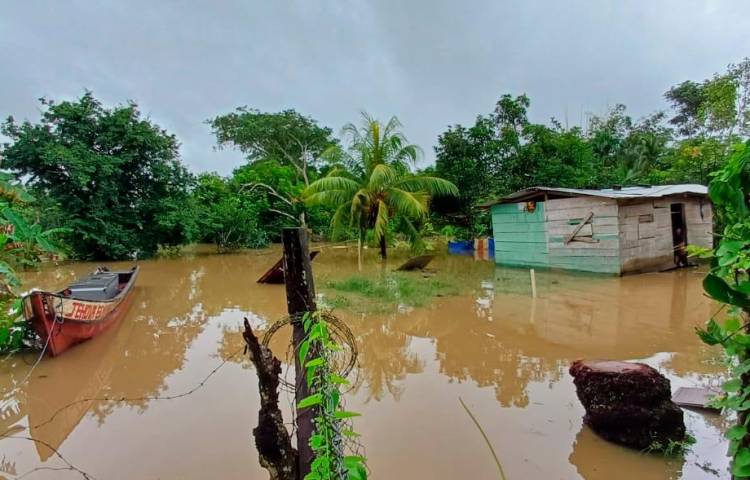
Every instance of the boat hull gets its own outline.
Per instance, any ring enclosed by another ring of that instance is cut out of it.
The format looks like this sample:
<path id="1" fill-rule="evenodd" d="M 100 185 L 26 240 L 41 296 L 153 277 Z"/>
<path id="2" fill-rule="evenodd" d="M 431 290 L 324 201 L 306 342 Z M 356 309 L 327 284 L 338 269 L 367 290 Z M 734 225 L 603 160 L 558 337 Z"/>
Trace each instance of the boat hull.
<path id="1" fill-rule="evenodd" d="M 118 324 L 125 315 L 131 302 L 134 283 L 138 273 L 138 266 L 133 271 L 120 273 L 129 277 L 119 285 L 119 293 L 112 299 L 105 301 L 93 301 L 67 297 L 61 293 L 33 292 L 24 300 L 25 316 L 41 339 L 46 351 L 52 356 L 58 356 L 75 345 L 95 337 Z"/>

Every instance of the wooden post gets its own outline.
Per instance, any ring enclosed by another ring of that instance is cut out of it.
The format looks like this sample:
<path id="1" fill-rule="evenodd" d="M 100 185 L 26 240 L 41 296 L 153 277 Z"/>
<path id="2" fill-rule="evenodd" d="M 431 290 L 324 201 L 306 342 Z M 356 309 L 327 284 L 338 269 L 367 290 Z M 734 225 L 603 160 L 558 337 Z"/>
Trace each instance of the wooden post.
<path id="1" fill-rule="evenodd" d="M 316 310 L 314 284 L 308 248 L 307 233 L 303 228 L 284 228 L 282 232 L 284 272 L 288 311 L 290 315 L 301 314 L 305 312 L 312 312 Z M 299 454 L 299 478 L 304 478 L 310 471 L 310 466 L 313 459 L 313 452 L 308 444 L 313 432 L 313 424 L 314 410 L 309 408 L 297 412 L 296 422 L 297 426 L 297 447 Z M 300 363 L 299 356 L 295 354 L 295 398 L 297 402 L 310 395 L 305 376 L 305 370 Z M 293 327 L 293 334 L 294 352 L 298 352 L 298 345 L 306 338 L 302 322 L 294 322 Z"/>
<path id="2" fill-rule="evenodd" d="M 536 284 L 535 273 L 534 269 L 530 269 L 531 288 L 532 294 L 532 298 L 537 298 L 537 293 Z"/>

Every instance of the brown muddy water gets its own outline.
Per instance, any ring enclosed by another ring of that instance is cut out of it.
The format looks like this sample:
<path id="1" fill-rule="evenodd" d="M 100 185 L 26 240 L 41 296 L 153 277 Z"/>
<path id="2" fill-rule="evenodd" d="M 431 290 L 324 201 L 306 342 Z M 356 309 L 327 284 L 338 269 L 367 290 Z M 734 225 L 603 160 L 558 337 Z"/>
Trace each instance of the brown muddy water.
<path id="1" fill-rule="evenodd" d="M 701 273 L 693 270 L 615 278 L 556 272 L 537 272 L 538 296 L 532 300 L 528 271 L 497 268 L 492 263 L 467 257 L 441 256 L 434 260 L 435 278 L 461 287 L 454 294 L 437 297 L 420 307 L 359 308 L 356 301 L 334 312 L 349 324 L 358 341 L 359 356 L 353 389 L 347 396 L 347 408 L 363 414 L 355 420 L 374 479 L 496 479 L 500 477 L 481 435 L 459 404 L 460 396 L 482 424 L 500 459 L 508 479 L 694 479 L 727 477 L 726 443 L 721 437 L 727 422 L 723 417 L 685 411 L 688 428 L 697 441 L 684 458 L 670 460 L 625 449 L 600 440 L 581 423 L 583 412 L 566 369 L 573 360 L 585 357 L 642 360 L 669 376 L 673 386 L 718 385 L 723 368 L 718 352 L 701 344 L 694 332 L 716 309 L 701 293 Z M 267 473 L 259 467 L 251 436 L 258 412 L 257 380 L 250 362 L 241 356 L 242 340 L 238 331 L 244 315 L 261 331 L 285 314 L 284 286 L 256 285 L 255 280 L 280 256 L 277 249 L 232 255 L 193 253 L 179 258 L 144 261 L 129 314 L 117 328 L 54 359 L 44 359 L 21 386 L 37 356 L 30 353 L 0 362 L 0 433 L 17 438 L 0 438 L 0 477 L 46 479 L 82 478 L 44 444 L 57 448 L 69 463 L 97 479 L 267 479 Z M 314 262 L 315 281 L 326 299 L 336 296 L 326 284 L 356 272 L 356 252 L 325 248 Z M 93 264 L 75 263 L 25 275 L 28 285 L 52 289 L 92 270 Z M 394 268 L 402 258 L 395 254 L 385 269 L 368 256 L 368 274 L 377 277 Z M 283 338 L 276 347 L 283 357 Z M 45 444 L 24 439 L 32 435 Z"/>

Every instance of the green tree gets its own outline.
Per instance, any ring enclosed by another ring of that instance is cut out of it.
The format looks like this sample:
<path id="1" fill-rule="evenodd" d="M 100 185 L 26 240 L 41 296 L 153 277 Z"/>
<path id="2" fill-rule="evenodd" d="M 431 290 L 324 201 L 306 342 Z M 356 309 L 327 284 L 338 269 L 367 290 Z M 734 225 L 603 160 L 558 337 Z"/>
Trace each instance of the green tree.
<path id="1" fill-rule="evenodd" d="M 305 186 L 299 179 L 295 169 L 288 165 L 283 165 L 274 160 L 263 160 L 251 163 L 235 169 L 232 176 L 232 183 L 239 194 L 248 195 L 260 202 L 265 202 L 266 207 L 261 213 L 260 221 L 268 235 L 275 241 L 280 241 L 282 228 L 289 226 L 306 226 L 319 233 L 325 231 L 330 221 L 330 216 L 325 213 L 324 209 L 306 206 L 301 196 Z M 310 171 L 310 179 L 314 180 L 319 177 L 318 172 Z"/>
<path id="2" fill-rule="evenodd" d="M 310 170 L 318 167 L 321 154 L 330 147 L 337 144 L 330 128 L 322 127 L 313 119 L 291 109 L 275 113 L 268 113 L 242 107 L 231 113 L 219 116 L 208 121 L 220 147 L 231 146 L 237 148 L 247 155 L 251 163 L 261 160 L 270 160 L 293 167 L 306 186 L 310 184 Z"/>
<path id="3" fill-rule="evenodd" d="M 720 137 L 728 149 L 730 145 L 737 142 L 736 134 L 747 138 L 750 133 L 750 59 L 746 58 L 738 64 L 731 64 L 725 72 L 716 74 L 711 78 L 701 82 L 689 81 L 682 82 L 665 93 L 665 98 L 669 101 L 676 113 L 669 121 L 678 128 L 678 132 L 685 137 Z"/>
<path id="4" fill-rule="evenodd" d="M 364 113 L 362 127 L 349 124 L 343 128 L 350 141 L 349 149 L 332 151 L 328 155 L 338 164 L 326 176 L 311 183 L 304 193 L 307 202 L 312 205 L 319 204 L 335 209 L 332 219 L 332 229 L 334 233 L 353 226 L 357 231 L 359 244 L 358 255 L 361 268 L 362 243 L 368 230 L 372 230 L 380 245 L 381 257 L 386 258 L 387 241 L 386 237 L 389 220 L 398 217 L 414 242 L 418 239 L 418 231 L 413 222 L 422 220 L 427 217 L 429 201 L 432 195 L 458 195 L 458 190 L 452 183 L 442 178 L 414 175 L 411 171 L 420 149 L 409 143 L 400 131 L 401 123 L 394 117 L 384 124 Z"/>
<path id="5" fill-rule="evenodd" d="M 466 227 L 473 226 L 478 216 L 475 207 L 478 202 L 489 198 L 496 193 L 494 185 L 500 146 L 496 134 L 495 122 L 490 117 L 478 116 L 474 125 L 468 129 L 460 125 L 455 125 L 439 136 L 436 151 L 435 175 L 448 180 L 457 186 L 460 193 L 459 197 L 437 197 L 433 203 L 433 208 L 437 213 L 448 216 L 452 222 L 459 223 Z"/>
<path id="6" fill-rule="evenodd" d="M 122 259 L 136 253 L 141 256 L 149 256 L 155 253 L 159 245 L 172 246 L 189 242 L 194 231 L 193 212 L 185 208 L 193 178 L 179 160 L 176 138 L 142 116 L 134 102 L 107 109 L 89 91 L 77 100 L 59 102 L 41 99 L 43 110 L 40 123 L 17 123 L 11 116 L 0 129 L 12 142 L 4 144 L 1 153 L 6 167 L 29 179 L 27 183 L 37 196 L 50 198 L 65 211 L 59 226 L 68 228 L 72 233 L 66 238 L 77 258 Z"/>
<path id="7" fill-rule="evenodd" d="M 204 173 L 198 176 L 197 185 L 193 193 L 198 215 L 199 241 L 214 243 L 221 253 L 240 248 L 258 248 L 268 244 L 268 235 L 259 223 L 260 213 L 268 207 L 263 200 L 258 200 L 238 192 L 232 182 L 214 173 Z"/>

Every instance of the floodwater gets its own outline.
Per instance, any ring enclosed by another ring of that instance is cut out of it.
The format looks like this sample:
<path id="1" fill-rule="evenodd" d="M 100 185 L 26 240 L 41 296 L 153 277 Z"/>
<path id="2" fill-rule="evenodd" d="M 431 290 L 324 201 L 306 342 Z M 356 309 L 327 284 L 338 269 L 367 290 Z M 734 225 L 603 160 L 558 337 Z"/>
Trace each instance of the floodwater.
<path id="1" fill-rule="evenodd" d="M 335 310 L 356 335 L 359 358 L 346 408 L 362 413 L 355 422 L 374 479 L 498 479 L 498 470 L 481 434 L 458 402 L 461 397 L 484 428 L 509 479 L 694 479 L 727 477 L 726 442 L 721 438 L 728 421 L 721 416 L 685 411 L 688 429 L 697 441 L 685 458 L 671 459 L 635 452 L 602 441 L 582 424 L 583 411 L 566 368 L 577 358 L 641 359 L 669 376 L 673 386 L 718 385 L 724 369 L 718 351 L 701 344 L 694 332 L 717 308 L 701 294 L 701 272 L 691 270 L 616 278 L 557 272 L 536 272 L 537 298 L 533 298 L 527 270 L 496 268 L 493 263 L 465 257 L 440 256 L 432 262 L 435 278 L 461 284 L 461 295 L 441 296 L 421 307 L 364 313 L 356 308 Z M 259 466 L 251 435 L 258 413 L 257 379 L 250 361 L 243 357 L 239 329 L 244 316 L 261 332 L 286 313 L 284 285 L 259 285 L 255 281 L 281 254 L 275 249 L 232 255 L 194 254 L 144 262 L 129 314 L 117 328 L 54 359 L 44 358 L 23 383 L 37 357 L 32 352 L 0 362 L 0 455 L 0 477 L 44 479 L 84 478 L 71 465 L 96 479 L 265 479 L 268 474 Z M 356 271 L 356 251 L 324 248 L 313 264 L 317 289 L 330 299 L 329 281 L 344 278 Z M 26 275 L 27 285 L 52 289 L 92 270 L 94 264 L 74 263 Z M 385 275 L 404 258 L 394 254 L 385 268 L 376 263 L 372 250 L 366 259 L 367 275 Z M 275 352 L 284 358 L 285 339 L 275 336 Z"/>

